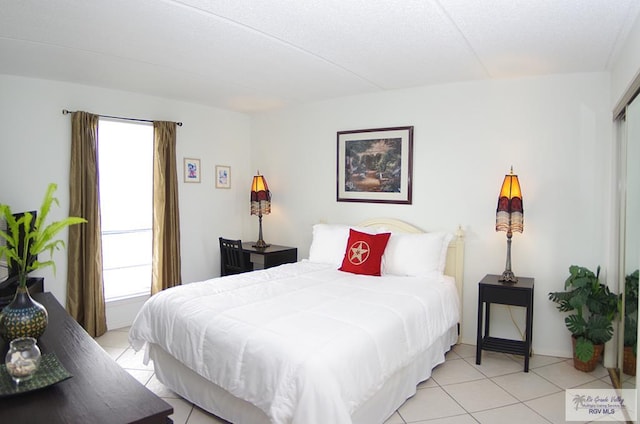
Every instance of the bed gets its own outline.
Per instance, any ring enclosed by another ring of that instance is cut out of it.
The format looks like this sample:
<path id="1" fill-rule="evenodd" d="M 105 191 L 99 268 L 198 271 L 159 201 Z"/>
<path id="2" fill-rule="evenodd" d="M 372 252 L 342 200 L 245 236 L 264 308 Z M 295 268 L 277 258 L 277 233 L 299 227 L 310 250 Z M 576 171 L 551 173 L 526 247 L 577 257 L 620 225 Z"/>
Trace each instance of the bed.
<path id="1" fill-rule="evenodd" d="M 412 225 L 392 219 L 372 219 L 353 226 L 318 224 L 314 226 L 309 258 L 293 264 L 187 284 L 160 292 L 147 301 L 138 315 L 129 333 L 130 344 L 137 350 L 145 348 L 145 361 L 152 360 L 157 378 L 173 391 L 211 413 L 237 424 L 293 423 L 302 424 L 350 423 L 359 424 L 383 423 L 406 399 L 415 394 L 417 384 L 429 378 L 433 368 L 444 361 L 444 354 L 458 341 L 463 281 L 463 234 L 460 228 L 455 234 L 443 232 L 425 233 Z M 381 275 L 365 275 L 348 269 L 349 247 L 362 238 L 372 246 L 386 236 L 378 269 Z"/>

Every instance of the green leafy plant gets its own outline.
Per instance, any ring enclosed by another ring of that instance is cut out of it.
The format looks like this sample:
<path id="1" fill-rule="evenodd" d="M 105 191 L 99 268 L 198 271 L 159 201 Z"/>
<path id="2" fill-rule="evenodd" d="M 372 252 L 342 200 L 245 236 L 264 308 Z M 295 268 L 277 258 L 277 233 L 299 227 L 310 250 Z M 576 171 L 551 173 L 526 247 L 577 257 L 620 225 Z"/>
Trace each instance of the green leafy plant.
<path id="1" fill-rule="evenodd" d="M 586 363 L 594 354 L 594 345 L 603 344 L 611 339 L 613 335 L 613 321 L 619 310 L 620 297 L 611 292 L 608 287 L 599 281 L 600 266 L 599 265 L 595 274 L 587 268 L 574 265 L 569 267 L 570 275 L 565 282 L 565 291 L 549 293 L 549 299 L 557 304 L 557 309 L 562 312 L 575 312 L 565 317 L 565 324 L 576 340 L 575 356 L 580 360 Z"/>
<path id="2" fill-rule="evenodd" d="M 54 238 L 58 233 L 68 226 L 87 222 L 84 218 L 70 217 L 45 225 L 46 219 L 53 204 L 59 205 L 58 200 L 53 196 L 57 188 L 57 184 L 51 183 L 48 187 L 40 209 L 36 215 L 35 222 L 32 214 L 28 212 L 16 219 L 8 205 L 0 204 L 0 216 L 7 222 L 7 232 L 0 230 L 0 237 L 5 241 L 4 245 L 0 245 L 0 259 L 4 257 L 12 266 L 17 267 L 19 287 L 26 287 L 27 277 L 30 272 L 50 266 L 55 270 L 55 262 L 51 259 L 40 262 L 37 258 L 41 253 L 48 252 L 50 259 L 55 251 L 65 247 L 64 241 Z M 23 239 L 19 240 L 22 232 Z"/>
<path id="3" fill-rule="evenodd" d="M 629 346 L 633 347 L 633 352 L 637 357 L 637 332 L 638 310 L 638 294 L 639 270 L 636 270 L 625 277 L 625 310 L 624 333 L 624 346 Z"/>

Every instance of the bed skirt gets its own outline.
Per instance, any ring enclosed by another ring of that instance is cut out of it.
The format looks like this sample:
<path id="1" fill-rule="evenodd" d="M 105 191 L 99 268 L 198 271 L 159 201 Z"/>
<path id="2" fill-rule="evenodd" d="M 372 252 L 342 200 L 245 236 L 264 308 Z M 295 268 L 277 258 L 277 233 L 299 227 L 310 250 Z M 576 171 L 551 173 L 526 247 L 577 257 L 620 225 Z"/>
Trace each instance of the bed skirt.
<path id="1" fill-rule="evenodd" d="M 149 357 L 153 362 L 157 379 L 177 394 L 207 411 L 230 422 L 240 424 L 270 424 L 269 418 L 263 411 L 249 403 L 236 397 L 192 371 L 167 353 L 156 344 L 148 344 Z M 352 413 L 352 424 L 368 424 L 383 423 L 409 398 L 415 394 L 417 385 L 430 377 L 433 368 L 445 361 L 445 354 L 458 340 L 457 324 L 434 342 L 429 349 L 409 365 L 390 377 L 378 392 Z"/>

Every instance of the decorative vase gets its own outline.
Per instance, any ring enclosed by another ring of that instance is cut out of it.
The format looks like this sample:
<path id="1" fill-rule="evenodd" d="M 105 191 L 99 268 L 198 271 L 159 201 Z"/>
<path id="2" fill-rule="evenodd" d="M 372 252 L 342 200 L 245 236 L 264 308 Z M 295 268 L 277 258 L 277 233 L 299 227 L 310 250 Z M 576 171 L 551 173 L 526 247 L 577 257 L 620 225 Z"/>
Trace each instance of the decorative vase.
<path id="1" fill-rule="evenodd" d="M 0 336 L 8 342 L 21 337 L 30 337 L 37 339 L 43 334 L 48 323 L 48 314 L 44 306 L 33 300 L 25 286 L 19 286 L 16 291 L 13 301 L 0 312 Z"/>
<path id="2" fill-rule="evenodd" d="M 633 352 L 633 346 L 624 346 L 623 365 L 623 373 L 630 376 L 636 376 L 636 356 Z"/>
<path id="3" fill-rule="evenodd" d="M 21 337 L 10 342 L 10 347 L 5 358 L 5 363 L 7 371 L 17 385 L 32 378 L 38 368 L 41 357 L 41 353 L 36 343 L 36 339 L 29 337 Z"/>

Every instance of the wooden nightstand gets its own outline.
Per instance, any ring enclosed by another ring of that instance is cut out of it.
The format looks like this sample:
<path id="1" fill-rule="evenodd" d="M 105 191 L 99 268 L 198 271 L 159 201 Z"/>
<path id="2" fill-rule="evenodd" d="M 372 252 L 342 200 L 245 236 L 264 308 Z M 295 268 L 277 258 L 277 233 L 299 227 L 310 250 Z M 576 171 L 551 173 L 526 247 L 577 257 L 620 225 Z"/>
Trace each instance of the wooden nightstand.
<path id="1" fill-rule="evenodd" d="M 529 359 L 531 354 L 534 294 L 534 278 L 518 277 L 518 282 L 514 284 L 505 284 L 498 281 L 499 275 L 487 274 L 479 283 L 477 337 L 476 364 L 481 365 L 482 350 L 487 350 L 520 355 L 524 355 L 524 371 L 529 372 Z M 526 319 L 525 340 L 511 340 L 489 336 L 490 318 L 490 307 L 492 303 L 526 307 Z"/>
<path id="2" fill-rule="evenodd" d="M 242 248 L 245 255 L 245 261 L 247 265 L 248 271 L 273 267 L 287 263 L 297 262 L 297 248 L 293 247 L 275 245 L 271 245 L 268 247 L 259 249 L 252 246 L 253 242 L 242 242 Z"/>

